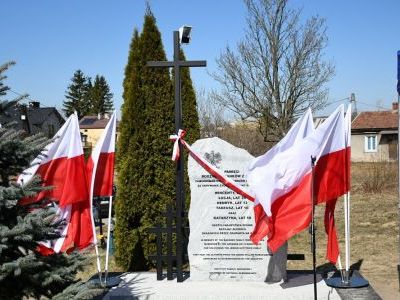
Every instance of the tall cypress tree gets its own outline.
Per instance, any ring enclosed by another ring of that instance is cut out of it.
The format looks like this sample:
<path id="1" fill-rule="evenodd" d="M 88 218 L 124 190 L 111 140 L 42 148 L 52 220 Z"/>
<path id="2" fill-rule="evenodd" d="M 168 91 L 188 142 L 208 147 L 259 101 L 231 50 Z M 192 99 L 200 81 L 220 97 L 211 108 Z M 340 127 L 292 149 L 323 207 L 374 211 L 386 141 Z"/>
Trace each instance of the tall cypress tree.
<path id="1" fill-rule="evenodd" d="M 116 216 L 115 236 L 116 250 L 115 256 L 117 263 L 127 270 L 140 270 L 146 268 L 146 264 L 141 241 L 140 230 L 142 209 L 142 205 L 137 203 L 142 199 L 142 182 L 143 170 L 140 164 L 141 146 L 143 142 L 143 133 L 139 129 L 144 126 L 145 122 L 144 115 L 140 113 L 144 108 L 144 102 L 141 96 L 141 70 L 143 66 L 140 65 L 141 45 L 138 31 L 135 29 L 130 47 L 128 63 L 125 69 L 125 78 L 123 84 L 124 89 L 123 96 L 122 113 L 120 125 L 120 133 L 118 141 L 116 164 L 118 174 L 117 187 Z"/>
<path id="2" fill-rule="evenodd" d="M 181 94 L 182 108 L 183 128 L 188 130 L 185 139 L 189 144 L 193 143 L 200 138 L 200 126 L 197 107 L 196 95 L 191 78 L 189 68 L 181 68 Z M 186 60 L 183 50 L 181 48 L 180 53 L 180 60 Z"/>
<path id="3" fill-rule="evenodd" d="M 33 136 L 35 137 L 24 138 L 23 132 L 13 130 L 13 123 L 3 124 L 0 128 L 0 168 L 1 172 L 0 181 L 0 299 L 12 299 L 33 298 L 38 299 L 44 297 L 56 299 L 79 299 L 92 297 L 102 291 L 90 289 L 81 282 L 71 285 L 76 282 L 76 273 L 82 269 L 84 258 L 78 253 L 43 256 L 35 251 L 39 242 L 60 237 L 58 231 L 60 224 L 54 222 L 55 213 L 49 208 L 40 204 L 25 206 L 18 205 L 18 200 L 24 197 L 32 196 L 42 189 L 38 180 L 32 182 L 23 187 L 16 184 L 15 179 L 20 172 L 28 167 L 29 163 L 40 151 L 47 141 L 44 137 Z M 14 104 L 14 100 L 8 101 L 1 99 L 9 88 L 2 82 L 6 78 L 3 74 L 11 64 L 0 65 L 0 115 L 4 113 L 8 106 Z"/>
<path id="4" fill-rule="evenodd" d="M 182 67 L 180 71 L 181 79 L 181 91 L 182 113 L 182 126 L 186 131 L 185 141 L 191 144 L 200 138 L 200 125 L 198 115 L 196 97 L 195 89 L 194 89 L 190 74 L 190 69 L 186 67 Z M 190 185 L 188 176 L 187 159 L 187 155 L 185 152 L 185 195 L 186 209 L 188 209 L 190 204 Z M 184 61 L 186 60 L 183 49 L 180 49 L 179 58 L 180 60 Z M 174 72 L 172 72 L 172 73 L 174 77 Z"/>
<path id="5" fill-rule="evenodd" d="M 162 222 L 161 212 L 165 210 L 166 204 L 175 204 L 175 164 L 170 160 L 172 145 L 167 136 L 174 132 L 174 111 L 173 88 L 170 74 L 168 69 L 154 69 L 146 66 L 147 61 L 166 61 L 166 56 L 163 47 L 160 33 L 156 25 L 156 21 L 149 8 L 145 14 L 143 31 L 140 35 L 135 29 L 131 44 L 128 61 L 125 71 L 122 117 L 120 125 L 120 135 L 118 143 L 117 166 L 118 170 L 117 217 L 116 230 L 116 257 L 119 264 L 128 270 L 140 270 L 148 268 L 151 264 L 147 259 L 148 255 L 156 252 L 154 236 L 149 234 L 148 229 Z M 187 141 L 192 144 L 200 135 L 200 129 L 197 112 L 195 95 L 189 71 L 186 67 L 181 70 L 182 92 L 183 128 L 188 130 Z M 186 191 L 189 196 L 189 185 L 187 180 Z M 180 60 L 185 58 L 182 50 Z M 191 199 L 187 198 L 188 204 Z"/>
<path id="6" fill-rule="evenodd" d="M 169 69 L 165 68 L 153 68 L 145 67 L 143 74 L 143 95 L 146 100 L 146 115 L 148 131 L 145 136 L 144 149 L 147 158 L 144 161 L 144 185 L 146 188 L 146 200 L 145 207 L 142 219 L 142 229 L 146 234 L 143 243 L 146 257 L 156 251 L 154 235 L 148 235 L 148 229 L 162 223 L 163 220 L 161 214 L 166 209 L 166 205 L 174 203 L 175 195 L 175 165 L 170 158 L 171 154 L 172 144 L 167 137 L 174 131 L 174 114 L 173 87 Z M 149 9 L 146 14 L 142 35 L 141 33 L 142 49 L 142 65 L 146 65 L 148 61 L 167 61 L 160 33 L 157 27 L 155 18 Z"/>
<path id="7" fill-rule="evenodd" d="M 168 140 L 168 136 L 173 132 L 174 117 L 173 112 L 172 85 L 169 69 L 153 69 L 146 66 L 147 61 L 154 61 L 166 60 L 160 33 L 156 25 L 156 21 L 149 8 L 144 17 L 143 31 L 140 36 L 135 32 L 131 45 L 128 62 L 125 72 L 123 104 L 118 153 L 118 188 L 117 199 L 116 245 L 117 249 L 116 254 L 117 262 L 125 268 L 132 270 L 147 269 L 151 264 L 146 259 L 148 255 L 155 252 L 155 237 L 149 234 L 148 229 L 161 220 L 161 211 L 165 211 L 165 205 L 172 202 L 174 198 L 174 165 L 170 158 L 172 146 Z"/>

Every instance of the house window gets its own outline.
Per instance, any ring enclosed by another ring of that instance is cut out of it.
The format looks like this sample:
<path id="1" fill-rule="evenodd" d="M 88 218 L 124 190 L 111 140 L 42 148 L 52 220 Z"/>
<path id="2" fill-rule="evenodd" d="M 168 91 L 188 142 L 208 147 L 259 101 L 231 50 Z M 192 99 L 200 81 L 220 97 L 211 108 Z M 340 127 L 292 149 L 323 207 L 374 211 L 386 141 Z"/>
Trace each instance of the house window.
<path id="1" fill-rule="evenodd" d="M 365 136 L 365 152 L 377 152 L 377 135 L 367 135 L 369 136 Z"/>
<path id="2" fill-rule="evenodd" d="M 81 139 L 82 143 L 87 143 L 87 135 L 85 135 L 81 134 Z"/>

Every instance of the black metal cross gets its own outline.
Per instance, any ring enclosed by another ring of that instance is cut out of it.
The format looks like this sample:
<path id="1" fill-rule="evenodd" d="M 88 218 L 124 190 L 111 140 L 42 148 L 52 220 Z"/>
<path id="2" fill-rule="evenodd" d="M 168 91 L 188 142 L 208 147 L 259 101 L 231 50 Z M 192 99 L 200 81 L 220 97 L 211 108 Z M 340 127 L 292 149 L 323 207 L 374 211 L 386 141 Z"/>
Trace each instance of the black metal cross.
<path id="1" fill-rule="evenodd" d="M 175 133 L 177 134 L 179 129 L 182 129 L 182 114 L 181 91 L 180 67 L 206 67 L 206 61 L 181 61 L 179 58 L 180 46 L 179 35 L 179 31 L 174 31 L 173 33 L 174 51 L 174 61 L 147 61 L 147 67 L 164 68 L 174 68 L 174 79 L 175 101 Z M 180 155 L 176 168 L 176 258 L 177 282 L 181 282 L 184 280 L 182 271 L 183 251 L 183 220 L 185 208 L 184 177 L 184 166 L 183 155 Z M 182 154 L 182 144 L 179 142 L 179 150 Z"/>

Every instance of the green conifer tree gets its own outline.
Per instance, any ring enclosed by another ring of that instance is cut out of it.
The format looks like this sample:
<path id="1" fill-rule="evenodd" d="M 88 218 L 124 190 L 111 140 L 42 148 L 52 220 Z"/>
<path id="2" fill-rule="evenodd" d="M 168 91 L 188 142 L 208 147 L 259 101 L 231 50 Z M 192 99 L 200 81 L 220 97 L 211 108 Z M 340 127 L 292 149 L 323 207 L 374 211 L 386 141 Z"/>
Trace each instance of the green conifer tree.
<path id="1" fill-rule="evenodd" d="M 104 76 L 96 75 L 93 85 L 90 89 L 90 101 L 91 105 L 90 112 L 92 114 L 99 115 L 97 114 L 103 115 L 106 113 L 111 113 L 113 109 L 113 104 L 112 99 L 113 95 L 110 91 L 109 86 Z"/>
<path id="2" fill-rule="evenodd" d="M 75 277 L 78 271 L 82 269 L 85 259 L 82 255 L 77 253 L 43 256 L 37 253 L 36 249 L 40 241 L 51 240 L 60 236 L 57 230 L 62 223 L 54 223 L 55 214 L 53 210 L 47 206 L 43 208 L 40 204 L 21 206 L 17 204 L 20 198 L 32 196 L 42 189 L 38 179 L 23 187 L 16 184 L 15 179 L 20 172 L 28 167 L 29 163 L 40 151 L 47 141 L 45 137 L 35 136 L 25 138 L 22 132 L 13 129 L 13 123 L 0 125 L 0 168 L 1 172 L 0 181 L 0 299 L 38 299 L 42 297 L 64 299 L 78 299 L 89 298 L 102 293 L 101 289 L 90 289 L 88 285 L 78 282 Z M 9 88 L 2 81 L 7 78 L 3 74 L 11 64 L 0 65 L 0 115 L 4 113 L 9 106 L 15 104 L 16 100 L 7 101 L 2 99 Z"/>
<path id="3" fill-rule="evenodd" d="M 65 95 L 65 99 L 63 103 L 63 110 L 67 117 L 76 111 L 77 111 L 78 117 L 80 119 L 89 113 L 91 109 L 90 93 L 92 86 L 91 79 L 85 76 L 81 70 L 77 70 L 74 74 L 71 80 L 71 84 L 69 85 Z"/>
<path id="4" fill-rule="evenodd" d="M 132 40 L 128 62 L 125 73 L 121 129 L 118 146 L 118 185 L 116 219 L 116 254 L 117 262 L 126 269 L 133 270 L 146 269 L 152 265 L 147 259 L 148 255 L 155 252 L 155 237 L 150 235 L 148 229 L 161 221 L 161 212 L 165 210 L 166 204 L 173 202 L 175 192 L 174 181 L 175 166 L 170 159 L 172 146 L 168 139 L 169 134 L 173 133 L 174 123 L 172 89 L 170 74 L 168 69 L 153 69 L 146 66 L 147 61 L 154 61 L 166 60 L 160 33 L 156 25 L 156 21 L 149 8 L 145 14 L 143 30 L 140 36 L 135 32 Z"/>
<path id="5" fill-rule="evenodd" d="M 181 81 L 181 91 L 182 113 L 182 126 L 186 131 L 185 141 L 190 144 L 194 143 L 198 139 L 200 138 L 200 126 L 197 107 L 196 96 L 195 89 L 194 89 L 190 74 L 190 69 L 185 67 L 180 69 Z M 188 174 L 187 154 L 185 151 L 185 196 L 186 210 L 190 209 L 189 208 L 190 202 L 190 186 Z M 180 49 L 180 55 L 179 59 L 185 61 L 186 59 L 184 53 L 182 49 Z"/>
<path id="6" fill-rule="evenodd" d="M 196 94 L 191 78 L 189 68 L 181 68 L 181 94 L 182 108 L 183 128 L 188 130 L 185 139 L 189 144 L 193 143 L 200 138 L 200 126 L 197 107 Z M 180 53 L 180 60 L 186 60 L 183 50 L 181 48 Z"/>
<path id="7" fill-rule="evenodd" d="M 140 97 L 140 72 L 142 68 L 139 63 L 140 61 L 140 40 L 138 31 L 135 29 L 130 47 L 128 63 L 125 69 L 125 73 L 122 112 L 120 127 L 120 135 L 118 141 L 116 164 L 118 176 L 117 185 L 116 214 L 115 239 L 116 247 L 116 262 L 127 270 L 131 269 L 138 270 L 146 268 L 139 230 L 141 222 L 141 206 L 137 204 L 138 199 L 142 199 L 142 191 L 141 178 L 143 174 L 143 170 L 139 165 L 140 161 L 135 158 L 141 155 L 140 146 L 143 142 L 143 133 L 138 129 L 144 125 L 144 115 L 138 112 L 143 109 L 143 98 Z"/>

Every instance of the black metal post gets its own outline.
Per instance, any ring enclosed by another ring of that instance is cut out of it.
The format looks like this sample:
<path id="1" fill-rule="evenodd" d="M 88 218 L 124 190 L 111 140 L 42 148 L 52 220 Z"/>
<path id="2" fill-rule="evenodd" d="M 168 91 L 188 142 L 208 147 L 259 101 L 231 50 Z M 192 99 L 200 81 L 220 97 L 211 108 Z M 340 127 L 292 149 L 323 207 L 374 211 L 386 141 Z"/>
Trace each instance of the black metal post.
<path id="1" fill-rule="evenodd" d="M 172 280 L 173 278 L 173 267 L 172 238 L 173 228 L 172 226 L 173 212 L 171 204 L 168 204 L 167 207 L 166 217 L 167 233 L 167 280 Z"/>
<path id="2" fill-rule="evenodd" d="M 147 62 L 147 66 L 152 67 L 174 67 L 175 104 L 175 128 L 176 134 L 182 127 L 182 113 L 181 90 L 180 67 L 206 67 L 206 61 L 180 61 L 179 55 L 180 51 L 179 31 L 174 31 L 173 34 L 174 50 L 173 61 L 151 61 Z M 184 180 L 184 159 L 182 154 L 180 156 L 176 166 L 176 240 L 176 262 L 177 282 L 181 282 L 184 280 L 182 267 L 183 263 L 183 221 L 185 205 Z M 179 147 L 180 153 L 183 153 L 182 144 L 179 142 Z"/>
<path id="3" fill-rule="evenodd" d="M 177 282 L 183 282 L 182 263 L 183 244 L 182 242 L 183 238 L 182 225 L 182 212 L 184 209 L 185 194 L 184 196 L 184 172 L 183 155 L 180 155 L 179 159 L 176 165 L 176 262 Z M 179 43 L 179 32 L 175 30 L 173 34 L 174 46 L 174 73 L 175 81 L 174 79 L 175 88 L 174 86 L 175 94 L 175 132 L 177 133 L 182 126 L 181 85 L 179 59 L 179 52 L 180 48 Z M 182 144 L 179 142 L 179 150 L 182 154 Z"/>
<path id="4" fill-rule="evenodd" d="M 315 202 L 314 183 L 314 179 L 315 165 L 316 157 L 311 156 L 312 177 L 311 182 L 311 192 L 312 210 L 311 231 L 312 241 L 311 245 L 313 257 L 313 273 L 314 295 L 314 300 L 317 300 L 317 284 L 316 263 L 316 250 L 315 229 Z"/>
<path id="5" fill-rule="evenodd" d="M 157 280 L 162 280 L 163 278 L 162 258 L 163 253 L 162 252 L 162 232 L 160 229 L 160 231 L 156 233 L 156 249 L 157 253 L 156 258 L 157 256 L 156 264 L 157 276 Z M 158 226 L 156 227 L 160 227 L 162 226 Z"/>

